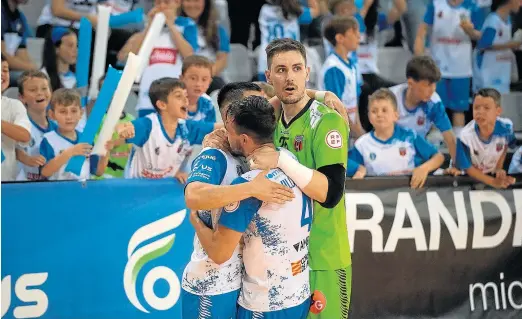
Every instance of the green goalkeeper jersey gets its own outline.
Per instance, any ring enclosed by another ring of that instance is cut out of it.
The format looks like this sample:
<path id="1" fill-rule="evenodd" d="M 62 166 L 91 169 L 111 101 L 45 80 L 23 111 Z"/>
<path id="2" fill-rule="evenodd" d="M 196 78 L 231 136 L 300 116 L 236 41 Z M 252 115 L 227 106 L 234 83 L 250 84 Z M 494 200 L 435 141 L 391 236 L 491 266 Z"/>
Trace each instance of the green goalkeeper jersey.
<path id="1" fill-rule="evenodd" d="M 274 137 L 275 146 L 286 148 L 298 158 L 299 162 L 307 167 L 315 170 L 327 165 L 342 164 L 346 169 L 347 165 L 348 134 L 350 130 L 340 115 L 323 104 L 312 99 L 307 104 L 289 123 L 285 125 L 282 114 L 278 121 Z M 309 244 L 309 250 L 310 266 L 312 270 L 336 270 L 351 265 L 351 256 L 348 239 L 346 217 L 345 199 L 343 194 L 341 201 L 333 208 L 324 208 L 318 202 L 314 202 L 312 223 Z M 307 223 L 307 218 L 303 215 L 302 220 L 303 225 Z"/>

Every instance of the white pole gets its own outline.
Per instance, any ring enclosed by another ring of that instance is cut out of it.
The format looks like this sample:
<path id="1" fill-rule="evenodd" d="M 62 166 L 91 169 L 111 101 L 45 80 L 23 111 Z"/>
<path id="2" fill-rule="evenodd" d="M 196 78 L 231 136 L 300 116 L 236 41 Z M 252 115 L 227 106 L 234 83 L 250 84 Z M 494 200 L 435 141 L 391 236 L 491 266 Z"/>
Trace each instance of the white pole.
<path id="1" fill-rule="evenodd" d="M 93 149 L 92 153 L 102 156 L 106 154 L 105 144 L 111 139 L 126 103 L 129 94 L 133 85 L 140 66 L 143 60 L 140 56 L 136 56 L 134 53 L 129 53 L 128 59 L 124 69 L 120 80 L 105 118 L 103 125 Z"/>
<path id="2" fill-rule="evenodd" d="M 138 54 L 142 59 L 140 68 L 136 78 L 136 82 L 139 82 L 141 78 L 144 69 L 147 64 L 149 59 L 152 52 L 153 47 L 157 42 L 157 40 L 165 24 L 166 19 L 164 14 L 160 12 L 155 15 L 153 19 L 150 27 L 146 35 Z"/>
<path id="3" fill-rule="evenodd" d="M 98 82 L 100 78 L 105 72 L 105 68 L 107 52 L 107 48 L 109 33 L 109 22 L 111 10 L 111 7 L 102 5 L 98 5 L 98 16 L 96 31 L 94 54 L 91 74 L 89 94 L 89 98 L 95 98 L 99 92 Z"/>

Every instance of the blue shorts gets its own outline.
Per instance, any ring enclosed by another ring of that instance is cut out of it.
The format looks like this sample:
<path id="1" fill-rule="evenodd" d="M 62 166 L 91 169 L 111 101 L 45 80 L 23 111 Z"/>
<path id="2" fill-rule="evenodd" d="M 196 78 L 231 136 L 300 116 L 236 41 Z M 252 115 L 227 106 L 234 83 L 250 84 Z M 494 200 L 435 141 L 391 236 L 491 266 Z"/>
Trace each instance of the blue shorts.
<path id="1" fill-rule="evenodd" d="M 445 107 L 458 112 L 466 112 L 469 108 L 470 100 L 471 82 L 471 78 L 442 78 L 437 85 L 437 91 Z"/>
<path id="2" fill-rule="evenodd" d="M 307 316 L 310 309 L 310 299 L 307 299 L 306 301 L 299 305 L 286 309 L 277 311 L 265 312 L 253 312 L 244 308 L 239 306 L 237 315 L 237 319 L 252 319 L 256 318 L 271 319 L 306 319 Z"/>
<path id="3" fill-rule="evenodd" d="M 152 113 L 155 113 L 156 112 L 155 109 L 145 109 L 143 110 L 138 110 L 138 116 L 139 118 L 144 117 Z"/>
<path id="4" fill-rule="evenodd" d="M 237 301 L 240 290 L 233 291 L 225 294 L 209 296 L 201 296 L 190 293 L 182 289 L 181 291 L 182 311 L 182 319 L 189 319 L 208 318 L 217 319 L 235 319 L 237 311 Z"/>

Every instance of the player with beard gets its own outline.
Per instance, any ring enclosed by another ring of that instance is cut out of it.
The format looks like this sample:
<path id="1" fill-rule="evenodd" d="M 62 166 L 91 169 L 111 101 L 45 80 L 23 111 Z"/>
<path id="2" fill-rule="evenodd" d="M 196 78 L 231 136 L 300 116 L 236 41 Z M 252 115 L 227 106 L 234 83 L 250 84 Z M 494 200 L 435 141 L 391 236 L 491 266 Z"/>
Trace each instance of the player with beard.
<path id="1" fill-rule="evenodd" d="M 185 191 L 186 206 L 193 210 L 198 210 L 197 215 L 207 228 L 215 229 L 221 214 L 221 208 L 235 202 L 241 201 L 251 197 L 270 203 L 281 204 L 294 199 L 293 190 L 281 184 L 271 181 L 261 174 L 249 182 L 235 185 L 231 185 L 232 181 L 246 172 L 248 168 L 243 157 L 239 157 L 231 151 L 225 151 L 215 148 L 207 147 L 195 158 Z M 182 306 L 183 318 L 200 318 L 205 315 L 211 318 L 235 318 L 237 301 L 241 284 L 243 263 L 239 246 L 235 244 L 228 260 L 219 264 L 215 263 L 209 256 L 196 235 L 194 239 L 194 249 L 191 259 L 184 271 L 182 283 Z M 218 96 L 218 103 L 221 115 L 225 118 L 229 105 L 246 97 L 255 95 L 262 96 L 262 90 L 257 84 L 245 82 L 237 82 L 228 84 L 222 88 Z"/>

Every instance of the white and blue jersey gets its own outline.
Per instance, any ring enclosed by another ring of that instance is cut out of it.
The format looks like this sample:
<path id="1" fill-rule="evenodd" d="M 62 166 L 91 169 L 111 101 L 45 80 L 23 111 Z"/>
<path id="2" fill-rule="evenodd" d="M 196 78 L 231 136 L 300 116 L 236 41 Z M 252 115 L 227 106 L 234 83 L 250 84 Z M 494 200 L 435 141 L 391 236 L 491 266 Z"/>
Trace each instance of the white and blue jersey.
<path id="1" fill-rule="evenodd" d="M 359 64 L 359 51 L 361 48 L 362 42 L 357 50 L 348 53 L 348 58 L 356 69 L 358 88 L 358 95 L 360 95 L 360 88 L 363 84 L 362 74 L 366 74 L 367 73 L 362 71 L 368 66 L 369 68 L 371 63 L 369 57 L 367 53 L 362 53 L 362 65 Z M 357 12 L 353 17 L 357 20 L 359 27 L 359 31 L 361 36 L 361 43 L 365 34 L 366 36 L 366 27 L 364 22 L 364 18 Z M 331 43 L 323 37 L 323 44 L 325 52 L 325 56 L 327 57 L 331 54 L 334 53 L 334 49 Z M 329 20 L 334 16 L 330 15 L 323 19 L 323 33 L 324 31 L 324 27 Z M 377 55 L 375 52 L 375 59 Z M 375 45 L 375 51 L 377 48 Z M 375 62 L 375 68 L 376 66 L 376 60 Z"/>
<path id="2" fill-rule="evenodd" d="M 518 174 L 522 173 L 522 147 L 519 147 L 519 148 L 514 154 L 512 158 L 511 164 L 510 164 L 508 172 L 510 174 Z"/>
<path id="3" fill-rule="evenodd" d="M 310 295 L 308 251 L 309 236 L 312 219 L 312 202 L 295 184 L 292 180 L 279 169 L 273 169 L 266 176 L 269 180 L 291 187 L 295 195 L 293 200 L 282 205 L 266 204 L 255 198 L 249 198 L 240 202 L 233 203 L 224 207 L 218 224 L 244 234 L 243 259 L 245 270 L 238 304 L 246 310 L 261 313 L 272 312 L 276 314 L 280 311 L 302 305 L 308 310 Z M 256 170 L 247 173 L 236 179 L 232 184 L 239 184 L 251 181 L 262 171 Z"/>
<path id="4" fill-rule="evenodd" d="M 360 137 L 355 143 L 354 149 L 350 150 L 349 157 L 352 161 L 352 164 L 357 164 L 365 166 L 368 176 L 397 175 L 410 175 L 414 169 L 430 159 L 437 153 L 436 147 L 427 142 L 425 138 L 411 130 L 395 125 L 394 132 L 392 136 L 386 141 L 378 139 L 372 131 Z"/>
<path id="5" fill-rule="evenodd" d="M 229 313 L 236 313 L 237 297 L 241 284 L 243 264 L 239 245 L 226 263 L 219 265 L 211 260 L 202 246 L 196 234 L 193 241 L 194 249 L 190 261 L 183 272 L 182 289 L 188 293 L 182 295 L 183 318 L 198 318 L 198 314 L 206 312 L 210 314 L 210 318 L 230 318 Z M 214 185 L 229 185 L 238 177 L 249 169 L 244 161 L 220 150 L 212 148 L 206 148 L 195 158 L 187 183 L 198 182 Z M 221 208 L 211 210 L 199 211 L 198 214 L 202 221 L 210 228 L 215 229 L 221 214 Z M 202 296 L 200 299 L 190 295 Z M 226 296 L 231 296 L 229 301 Z M 235 291 L 235 294 L 228 294 Z"/>
<path id="6" fill-rule="evenodd" d="M 512 26 L 510 18 L 506 21 L 494 12 L 488 15 L 481 30 L 482 34 L 473 53 L 473 89 L 476 91 L 481 88 L 494 88 L 503 93 L 507 93 L 510 91 L 511 73 L 511 67 L 514 57 L 511 49 L 488 51 L 483 50 L 496 45 L 506 44 L 512 41 Z"/>
<path id="7" fill-rule="evenodd" d="M 135 131 L 135 136 L 125 142 L 134 144 L 125 170 L 125 178 L 143 178 L 156 179 L 174 177 L 185 159 L 190 152 L 193 144 L 201 144 L 204 136 L 212 131 L 214 127 L 213 123 L 209 123 L 201 121 L 179 120 L 177 129 L 174 138 L 169 137 L 164 128 L 159 113 L 153 113 L 143 117 L 132 121 Z"/>
<path id="8" fill-rule="evenodd" d="M 460 26 L 461 21 L 464 17 L 469 20 L 476 26 L 480 23 L 480 14 L 478 9 L 474 3 L 470 0 L 465 0 L 457 6 L 450 5 L 447 0 L 433 0 L 428 5 L 424 18 L 424 22 L 431 27 L 430 51 L 433 58 L 439 67 L 443 78 L 468 78 L 472 76 L 472 64 L 471 60 L 472 52 L 472 43 L 470 38 Z"/>
<path id="9" fill-rule="evenodd" d="M 397 122 L 400 126 L 408 128 L 414 131 L 423 137 L 427 137 L 426 136 L 434 124 L 441 133 L 452 129 L 451 123 L 447 115 L 443 104 L 439 96 L 435 91 L 428 102 L 421 102 L 415 109 L 411 110 L 405 106 L 406 92 L 408 87 L 407 83 L 403 83 L 390 88 L 397 100 L 397 104 L 399 115 L 399 119 Z"/>
<path id="10" fill-rule="evenodd" d="M 18 146 L 18 148 L 22 149 L 27 155 L 32 157 L 40 155 L 40 147 L 44 134 L 52 131 L 57 129 L 55 122 L 48 120 L 48 127 L 44 128 L 40 126 L 36 123 L 29 117 L 31 125 L 30 133 L 31 135 L 31 140 L 28 145 L 24 147 Z M 32 181 L 45 179 L 40 174 L 40 167 L 33 167 L 22 164 L 22 168 L 18 175 L 17 180 L 20 181 Z"/>
<path id="11" fill-rule="evenodd" d="M 218 32 L 217 36 L 219 40 L 218 41 L 218 49 L 214 48 L 209 42 L 208 44 L 202 27 L 198 27 L 198 49 L 197 54 L 206 57 L 212 61 L 216 61 L 217 53 L 221 52 L 230 53 L 230 40 L 226 30 L 222 25 L 218 25 Z"/>
<path id="12" fill-rule="evenodd" d="M 497 163 L 509 146 L 514 148 L 516 140 L 513 131 L 513 125 L 510 119 L 498 118 L 495 124 L 493 132 L 489 139 L 485 141 L 480 138 L 478 126 L 474 120 L 467 124 L 462 130 L 457 140 L 456 155 L 456 167 L 462 170 L 466 170 L 473 166 L 485 174 L 492 173 L 496 170 Z"/>
<path id="13" fill-rule="evenodd" d="M 77 136 L 77 140 L 72 140 L 60 134 L 57 129 L 44 134 L 40 146 L 40 154 L 45 158 L 47 163 L 67 149 L 71 148 L 78 143 L 79 132 L 76 132 Z M 95 174 L 96 172 L 99 160 L 99 156 L 95 155 L 90 155 L 84 162 L 79 176 L 69 172 L 65 172 L 66 164 L 61 167 L 58 171 L 48 178 L 48 180 L 88 180 L 91 174 Z"/>
<path id="14" fill-rule="evenodd" d="M 170 32 L 167 27 L 164 27 L 154 44 L 152 52 L 145 68 L 141 79 L 137 106 L 136 107 L 138 111 L 153 111 L 154 109 L 148 94 L 150 86 L 153 81 L 165 77 L 177 78 L 181 75 L 183 59 L 178 49 L 172 39 Z M 188 43 L 194 48 L 194 52 L 198 50 L 198 30 L 196 25 L 191 18 L 178 16 L 175 21 L 175 26 L 183 36 Z"/>
<path id="15" fill-rule="evenodd" d="M 263 76 L 267 67 L 267 57 L 265 51 L 265 49 L 272 40 L 283 38 L 289 38 L 300 41 L 300 24 L 310 24 L 312 20 L 311 12 L 309 8 L 303 7 L 303 13 L 298 17 L 289 17 L 288 20 L 284 18 L 282 8 L 279 6 L 268 4 L 264 4 L 261 9 L 258 20 L 261 33 L 261 43 L 259 48 L 258 65 L 258 74 Z M 264 80 L 262 77 L 260 80 Z"/>
<path id="16" fill-rule="evenodd" d="M 330 91 L 337 95 L 343 103 L 352 121 L 355 122 L 357 114 L 358 98 L 358 90 L 357 71 L 354 65 L 351 61 L 347 61 L 334 52 L 328 56 L 328 57 L 324 63 L 320 73 L 319 72 L 318 89 Z"/>
<path id="17" fill-rule="evenodd" d="M 206 94 L 204 94 L 198 98 L 197 105 L 197 112 L 188 112 L 188 119 L 196 121 L 202 121 L 214 123 L 216 122 L 216 113 L 211 97 Z"/>

